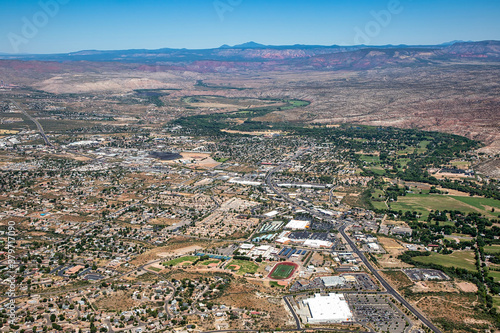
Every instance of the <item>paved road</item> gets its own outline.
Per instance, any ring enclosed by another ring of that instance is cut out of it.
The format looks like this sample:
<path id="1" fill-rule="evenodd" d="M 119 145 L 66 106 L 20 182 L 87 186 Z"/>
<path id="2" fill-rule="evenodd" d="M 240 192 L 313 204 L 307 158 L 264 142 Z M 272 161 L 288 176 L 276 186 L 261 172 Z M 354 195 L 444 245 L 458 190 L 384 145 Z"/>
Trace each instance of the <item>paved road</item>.
<path id="1" fill-rule="evenodd" d="M 411 312 L 435 333 L 441 333 L 441 331 L 427 319 L 408 302 L 386 281 L 370 263 L 363 254 L 356 246 L 353 241 L 349 238 L 345 232 L 346 224 L 339 229 L 342 236 L 371 272 L 381 283 L 388 292 L 392 295 Z M 280 170 L 289 163 L 303 154 L 310 151 L 315 148 L 308 148 L 308 149 L 299 151 L 299 152 L 289 159 L 268 172 L 265 179 L 266 183 L 273 192 L 285 200 L 317 217 L 324 219 L 330 219 L 327 217 L 315 210 L 302 206 L 302 203 L 292 199 L 288 195 L 284 195 L 275 185 L 272 180 L 272 175 Z M 291 307 L 292 313 L 295 313 L 292 308 Z"/>
<path id="2" fill-rule="evenodd" d="M 363 253 L 359 251 L 359 250 L 351 239 L 346 235 L 345 230 L 346 226 L 344 224 L 339 230 L 341 234 L 351 247 L 354 252 L 358 255 L 365 265 L 371 272 L 381 283 L 386 290 L 391 294 L 402 304 L 427 326 L 433 331 L 437 333 L 441 333 L 441 331 L 435 326 L 418 311 L 397 292 L 378 272 L 371 264 L 366 258 Z"/>
<path id="3" fill-rule="evenodd" d="M 301 329 L 301 324 L 300 319 L 297 315 L 289 301 L 287 296 L 284 296 L 283 299 L 285 302 L 285 303 L 289 309 L 293 316 L 296 323 L 297 329 Z"/>
<path id="4" fill-rule="evenodd" d="M 10 101 L 17 106 L 25 116 L 31 120 L 36 126 L 46 145 L 49 146 L 53 146 L 46 135 L 42 126 L 39 122 L 25 111 L 16 101 L 12 100 Z"/>

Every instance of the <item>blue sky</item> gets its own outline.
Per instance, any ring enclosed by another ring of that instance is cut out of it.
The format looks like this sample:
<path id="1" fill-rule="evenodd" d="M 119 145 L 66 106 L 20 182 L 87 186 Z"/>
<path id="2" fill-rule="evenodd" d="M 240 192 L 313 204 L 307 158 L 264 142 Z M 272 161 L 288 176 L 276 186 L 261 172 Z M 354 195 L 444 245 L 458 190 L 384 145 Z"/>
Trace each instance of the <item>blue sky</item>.
<path id="1" fill-rule="evenodd" d="M 294 0 L 146 0 L 142 1 L 120 0 L 43 0 L 39 1 L 23 0 L 0 0 L 0 53 L 52 53 L 94 49 L 105 50 L 139 48 L 155 49 L 164 47 L 179 48 L 211 48 L 226 44 L 233 45 L 250 41 L 276 45 L 293 44 L 350 45 L 362 43 L 375 45 L 392 44 L 437 44 L 454 40 L 475 40 L 500 39 L 500 1 L 494 0 L 413 0 L 323 0 L 298 1 Z"/>

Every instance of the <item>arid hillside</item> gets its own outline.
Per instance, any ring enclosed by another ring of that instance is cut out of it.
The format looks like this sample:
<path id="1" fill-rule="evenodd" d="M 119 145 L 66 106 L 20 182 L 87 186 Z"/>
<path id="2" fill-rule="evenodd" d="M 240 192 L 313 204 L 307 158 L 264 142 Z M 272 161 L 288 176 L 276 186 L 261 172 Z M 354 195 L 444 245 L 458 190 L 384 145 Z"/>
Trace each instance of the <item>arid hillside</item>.
<path id="1" fill-rule="evenodd" d="M 480 42 L 476 43 L 458 43 L 450 46 L 418 48 L 400 47 L 367 49 L 330 47 L 261 48 L 244 49 L 224 48 L 202 51 L 193 61 L 165 61 L 154 63 L 147 62 L 130 50 L 124 57 L 137 57 L 137 63 L 126 61 L 68 61 L 0 60 L 0 77 L 6 83 L 57 94 L 125 95 L 139 89 L 169 89 L 168 96 L 162 97 L 165 102 L 180 100 L 183 96 L 208 95 L 231 97 L 296 98 L 312 102 L 308 107 L 270 113 L 262 120 L 281 121 L 296 121 L 314 124 L 356 123 L 440 131 L 457 134 L 482 141 L 486 145 L 485 152 L 500 152 L 500 42 Z M 192 53 L 188 50 L 171 50 L 157 53 L 172 57 Z M 101 53 L 82 53 L 80 57 L 106 57 Z M 202 113 L 223 112 L 214 108 L 209 108 Z"/>

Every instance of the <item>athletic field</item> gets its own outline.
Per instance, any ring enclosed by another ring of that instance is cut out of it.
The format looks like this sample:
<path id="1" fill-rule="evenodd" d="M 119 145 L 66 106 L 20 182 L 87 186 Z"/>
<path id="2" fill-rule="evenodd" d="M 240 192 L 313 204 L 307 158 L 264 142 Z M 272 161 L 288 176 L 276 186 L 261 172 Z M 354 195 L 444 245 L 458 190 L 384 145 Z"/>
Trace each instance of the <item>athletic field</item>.
<path id="1" fill-rule="evenodd" d="M 271 272 L 269 276 L 270 278 L 274 279 L 281 280 L 289 278 L 293 274 L 297 267 L 297 265 L 293 263 L 280 263 L 275 266 Z"/>

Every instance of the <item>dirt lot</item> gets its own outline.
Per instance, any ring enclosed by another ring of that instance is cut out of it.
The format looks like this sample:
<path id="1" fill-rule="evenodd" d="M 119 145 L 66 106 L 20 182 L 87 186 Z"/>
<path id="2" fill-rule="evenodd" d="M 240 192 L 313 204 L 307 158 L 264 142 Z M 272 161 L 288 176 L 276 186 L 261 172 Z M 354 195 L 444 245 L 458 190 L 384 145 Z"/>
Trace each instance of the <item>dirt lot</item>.
<path id="1" fill-rule="evenodd" d="M 393 286 L 397 289 L 400 290 L 404 288 L 413 286 L 414 284 L 408 277 L 406 274 L 401 271 L 382 271 L 381 273 L 391 284 Z"/>
<path id="2" fill-rule="evenodd" d="M 415 283 L 411 290 L 416 293 L 435 292 L 450 292 L 448 293 L 456 292 L 456 293 L 460 292 L 455 283 L 448 281 L 420 281 Z"/>
<path id="3" fill-rule="evenodd" d="M 58 219 L 63 220 L 61 221 L 76 222 L 85 222 L 90 221 L 94 218 L 86 216 L 79 216 L 66 214 L 58 217 Z"/>
<path id="4" fill-rule="evenodd" d="M 483 325 L 487 325 L 493 328 L 491 323 L 486 320 L 487 318 L 476 308 L 477 302 L 477 295 L 470 293 L 466 294 L 452 293 L 443 293 L 439 295 L 427 295 L 423 296 L 417 294 L 411 297 L 411 301 L 423 311 L 432 321 L 443 329 L 443 332 L 472 332 L 471 328 L 479 329 Z M 480 331 L 484 331 L 483 327 Z M 497 331 L 493 329 L 492 331 Z"/>
<path id="5" fill-rule="evenodd" d="M 153 225 L 171 226 L 177 223 L 181 222 L 181 220 L 179 219 L 175 219 L 159 217 L 160 218 L 157 218 L 149 220 L 149 223 Z"/>
<path id="6" fill-rule="evenodd" d="M 197 153 L 187 152 L 183 152 L 181 153 L 182 157 L 181 161 L 186 161 L 191 163 L 186 165 L 190 167 L 201 168 L 212 168 L 217 166 L 221 164 L 210 157 L 210 154 Z M 168 163 L 173 164 L 178 163 L 179 159 L 174 161 L 169 161 L 165 162 Z"/>
<path id="7" fill-rule="evenodd" d="M 399 254 L 400 252 L 405 250 L 405 249 L 398 241 L 391 238 L 382 237 L 378 237 L 380 243 L 386 250 L 389 254 Z"/>
<path id="8" fill-rule="evenodd" d="M 279 297 L 274 297 L 266 293 L 266 288 L 261 282 L 247 281 L 244 279 L 238 279 L 231 282 L 231 284 L 222 297 L 217 300 L 228 306 L 251 309 L 257 311 L 263 311 L 270 314 L 270 319 L 263 318 L 260 322 L 261 327 L 267 327 L 274 328 L 287 326 L 291 324 L 291 319 L 288 315 L 284 307 L 283 300 Z"/>
<path id="9" fill-rule="evenodd" d="M 476 285 L 472 283 L 468 282 L 459 282 L 461 283 L 456 283 L 457 287 L 461 289 L 463 292 L 472 293 L 476 293 L 478 290 Z"/>
<path id="10" fill-rule="evenodd" d="M 425 281 L 414 283 L 401 271 L 385 271 L 381 274 L 397 289 L 404 294 L 404 290 L 410 287 L 411 293 L 406 294 L 407 299 L 421 310 L 430 319 L 437 325 L 442 327 L 444 332 L 467 332 L 462 328 L 469 327 L 480 328 L 476 325 L 483 325 L 489 323 L 484 321 L 484 317 L 476 307 L 477 303 L 477 295 L 473 293 L 473 285 L 467 282 L 463 282 L 455 283 L 451 281 Z M 463 293 L 466 289 L 468 293 Z"/>
<path id="11" fill-rule="evenodd" d="M 387 254 L 378 255 L 376 256 L 379 264 L 382 268 L 395 268 L 412 267 L 412 266 L 401 261 L 397 257 L 404 252 L 406 248 L 402 246 L 399 242 L 393 239 L 384 237 L 378 237 L 380 243 L 384 248 L 387 252 Z"/>
<path id="12" fill-rule="evenodd" d="M 135 306 L 139 304 L 132 299 L 132 292 L 119 290 L 111 295 L 100 298 L 94 304 L 100 309 L 118 310 L 121 311 L 129 310 Z"/>
<path id="13" fill-rule="evenodd" d="M 138 256 L 133 260 L 132 259 L 131 264 L 139 266 L 151 261 L 172 256 L 184 255 L 192 252 L 216 246 L 224 246 L 225 242 L 218 242 L 200 241 L 185 237 L 175 237 L 169 240 L 169 244 L 165 246 L 152 249 Z"/>

